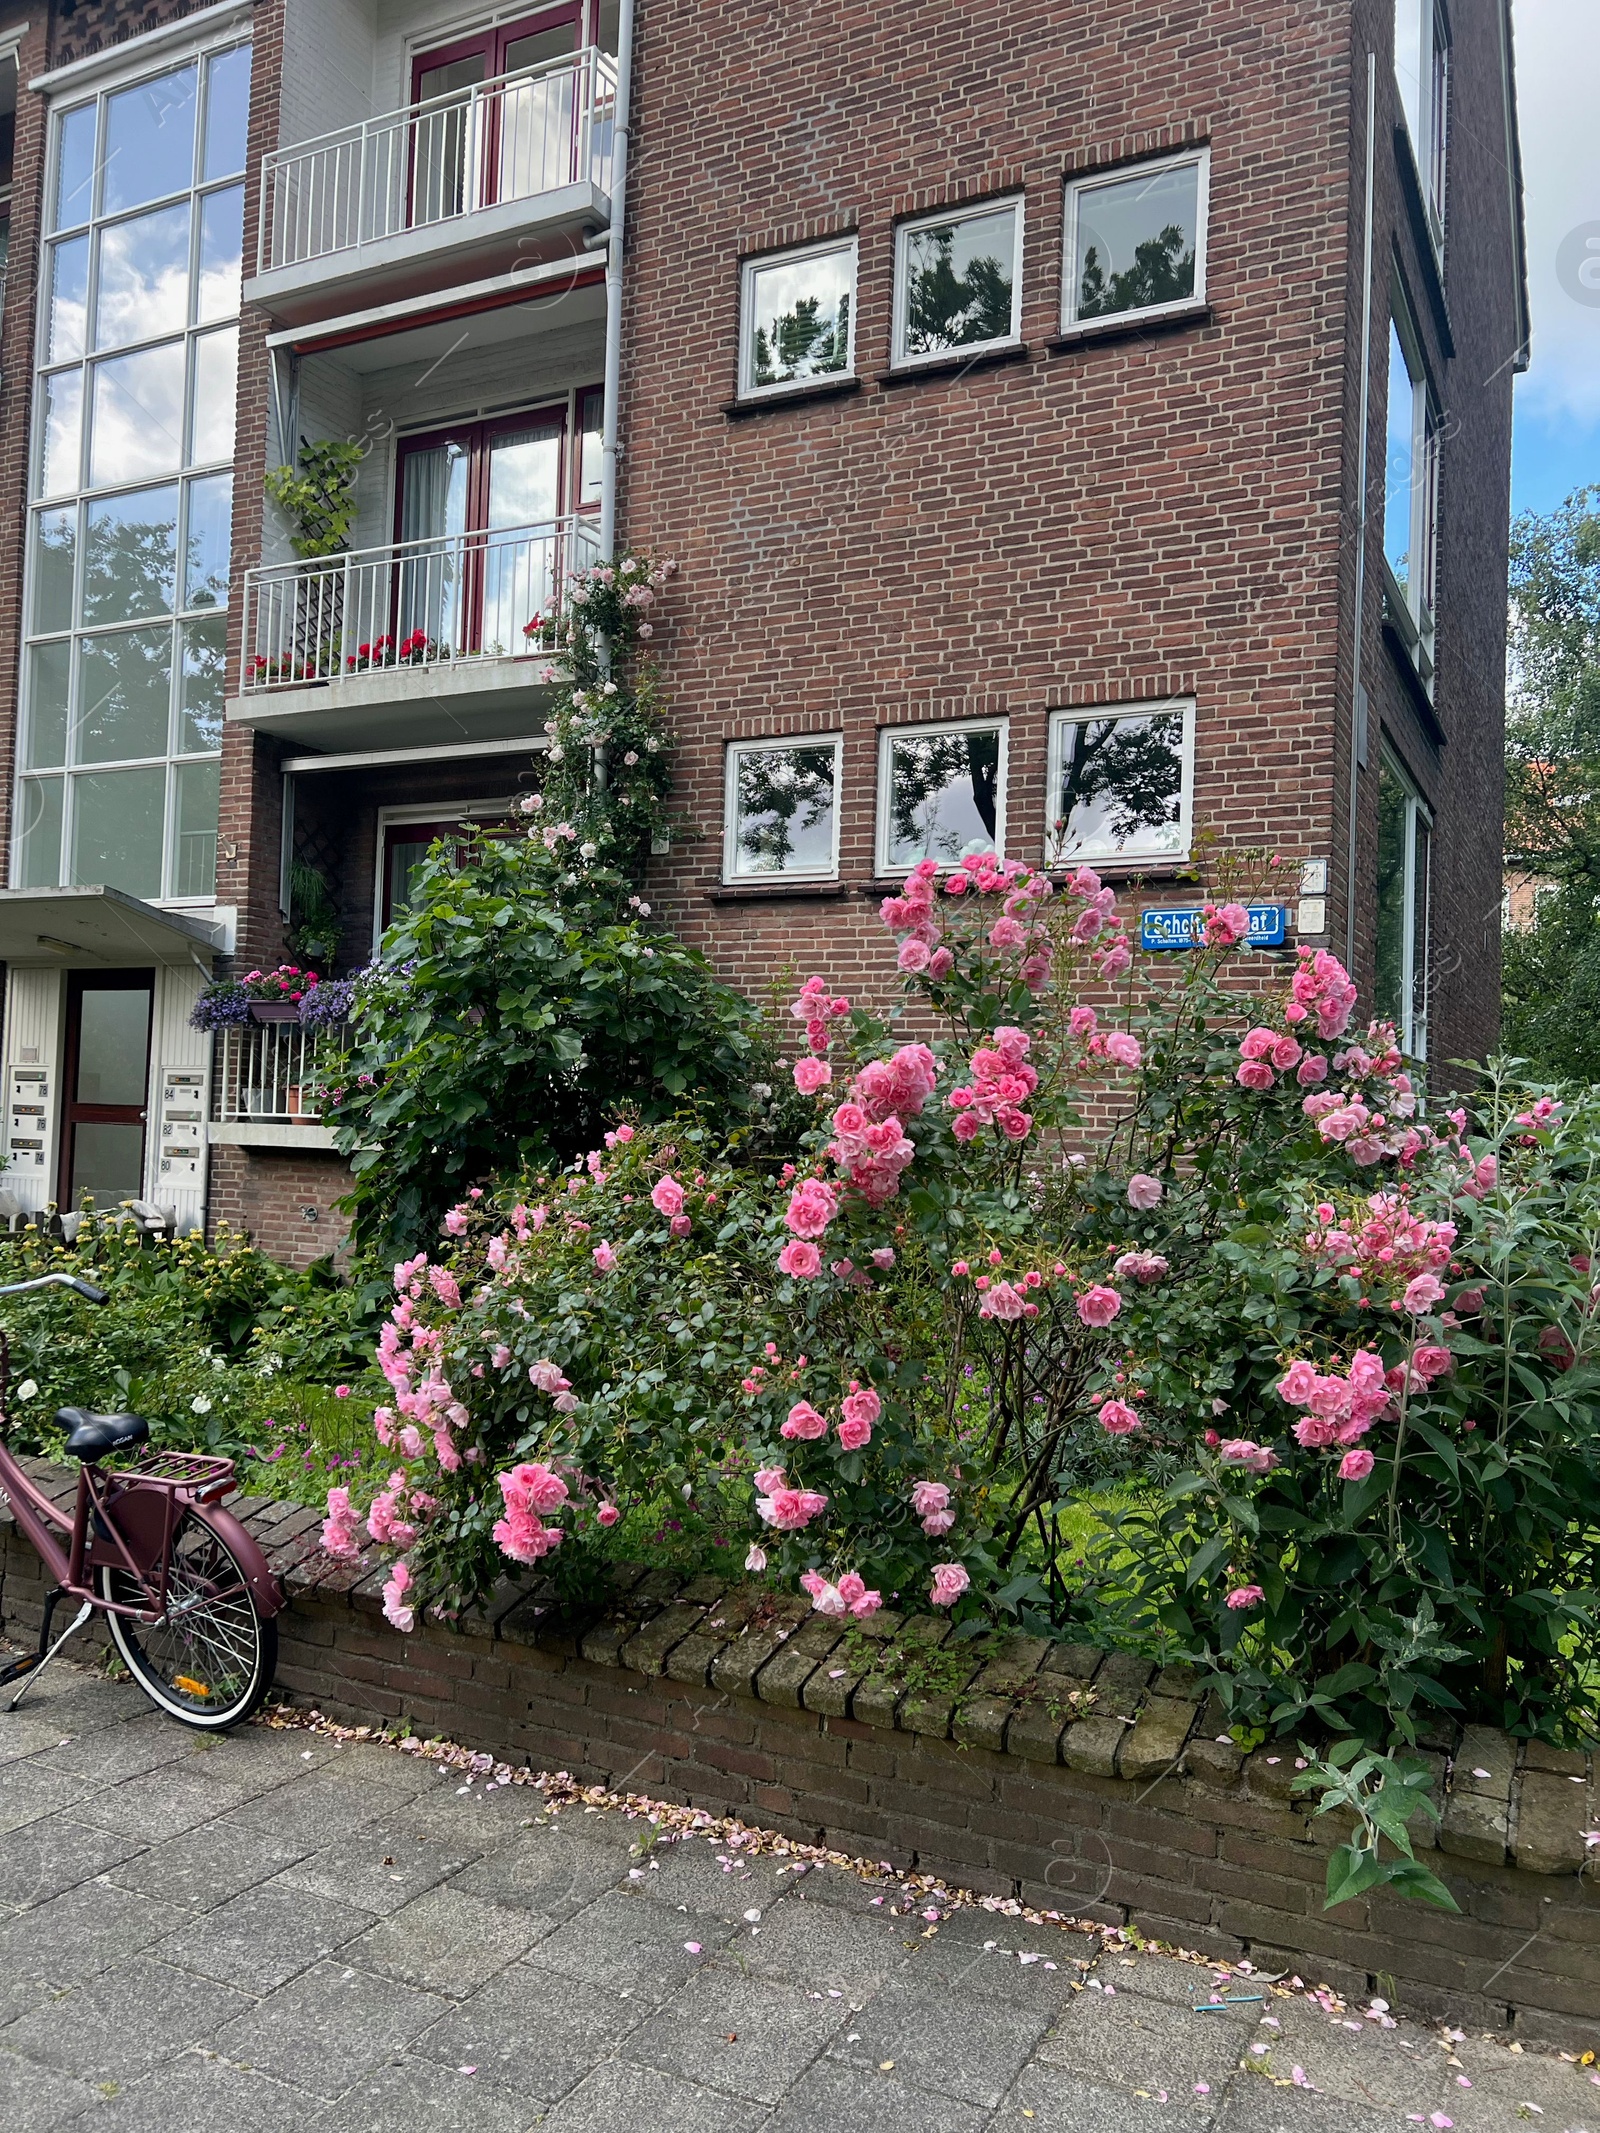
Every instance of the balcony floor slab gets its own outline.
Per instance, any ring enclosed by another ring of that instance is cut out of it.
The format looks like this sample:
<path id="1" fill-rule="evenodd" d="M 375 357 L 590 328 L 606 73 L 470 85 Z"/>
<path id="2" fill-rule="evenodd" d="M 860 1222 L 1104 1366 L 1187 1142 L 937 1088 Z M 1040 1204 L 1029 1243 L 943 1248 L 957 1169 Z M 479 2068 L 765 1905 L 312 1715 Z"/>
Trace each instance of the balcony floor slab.
<path id="1" fill-rule="evenodd" d="M 548 671 L 548 659 L 484 657 L 424 668 L 386 668 L 308 684 L 249 691 L 227 700 L 226 719 L 302 747 L 343 750 L 416 747 L 458 738 L 465 742 L 537 735 L 554 693 L 554 684 L 534 678 Z"/>

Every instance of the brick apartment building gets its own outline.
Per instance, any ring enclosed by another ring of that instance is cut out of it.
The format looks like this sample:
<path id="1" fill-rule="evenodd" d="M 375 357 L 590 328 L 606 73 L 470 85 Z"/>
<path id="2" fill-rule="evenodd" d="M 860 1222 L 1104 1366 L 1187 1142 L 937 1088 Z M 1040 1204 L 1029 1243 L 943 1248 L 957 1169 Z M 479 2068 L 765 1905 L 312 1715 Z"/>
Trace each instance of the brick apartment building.
<path id="1" fill-rule="evenodd" d="M 224 1214 L 295 1259 L 329 1247 L 342 1170 L 302 1100 L 297 1030 L 199 1035 L 187 1017 L 207 975 L 279 958 L 294 883 L 320 876 L 346 970 L 365 962 L 429 840 L 538 783 L 545 703 L 521 629 L 576 567 L 624 542 L 681 560 L 655 644 L 678 741 L 678 823 L 651 887 L 670 922 L 745 986 L 790 964 L 871 990 L 890 976 L 872 901 L 919 857 L 985 843 L 1184 897 L 1178 870 L 1201 835 L 1281 854 L 1289 937 L 1336 947 L 1420 1054 L 1448 1061 L 1493 1043 L 1498 975 L 1502 689 L 1512 381 L 1528 352 L 1509 0 L 1047 0 L 776 10 L 752 0 L 132 0 L 0 0 L 0 148 L 11 143 L 10 244 L 0 356 L 0 805 L 10 887 L 0 891 L 9 1195 L 24 1209 L 143 1194 L 192 1223 Z M 359 442 L 355 521 L 343 553 L 306 562 L 262 480 L 305 442 Z M 413 662 L 344 666 L 348 647 L 421 633 Z"/>

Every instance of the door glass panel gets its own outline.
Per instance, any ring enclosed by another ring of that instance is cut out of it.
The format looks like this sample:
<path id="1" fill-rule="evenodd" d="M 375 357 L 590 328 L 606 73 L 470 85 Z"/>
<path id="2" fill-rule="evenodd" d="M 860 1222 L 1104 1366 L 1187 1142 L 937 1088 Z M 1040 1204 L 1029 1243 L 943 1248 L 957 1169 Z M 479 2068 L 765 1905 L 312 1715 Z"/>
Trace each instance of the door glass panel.
<path id="1" fill-rule="evenodd" d="M 579 475 L 577 501 L 578 507 L 595 506 L 601 502 L 603 477 L 603 392 L 592 392 L 583 396 L 580 405 Z"/>
<path id="2" fill-rule="evenodd" d="M 476 200 L 476 173 L 481 167 L 481 133 L 484 107 L 471 100 L 470 88 L 486 79 L 487 57 L 481 52 L 423 70 L 418 77 L 418 102 L 433 105 L 417 119 L 413 175 L 412 223 L 419 226 L 459 215 Z"/>
<path id="3" fill-rule="evenodd" d="M 51 253 L 48 337 L 48 361 L 57 362 L 81 356 L 85 351 L 89 248 L 89 237 L 85 235 L 59 242 Z"/>
<path id="4" fill-rule="evenodd" d="M 81 1208 L 85 1200 L 99 1208 L 114 1208 L 124 1200 L 141 1197 L 144 1128 L 136 1123 L 79 1122 L 73 1129 L 73 1163 L 70 1194 L 73 1209 Z"/>
<path id="5" fill-rule="evenodd" d="M 103 350 L 181 330 L 188 322 L 190 209 L 188 201 L 103 228 L 95 311 L 95 346 Z"/>
<path id="6" fill-rule="evenodd" d="M 556 67 L 535 79 L 509 87 L 500 96 L 497 199 L 525 198 L 572 182 L 576 75 L 574 69 Z M 567 23 L 510 41 L 505 50 L 504 72 L 510 74 L 573 54 L 576 26 Z"/>
<path id="7" fill-rule="evenodd" d="M 468 440 L 454 440 L 406 454 L 403 463 L 401 541 L 423 544 L 405 551 L 398 570 L 398 624 L 402 639 L 421 629 L 427 638 L 465 649 L 468 619 L 462 597 L 462 553 L 460 537 L 467 530 L 470 491 L 471 449 Z"/>
<path id="8" fill-rule="evenodd" d="M 196 93 L 196 70 L 193 64 L 163 76 L 137 85 L 108 98 L 103 212 L 112 213 L 188 189 L 193 179 Z"/>
<path id="9" fill-rule="evenodd" d="M 171 893 L 177 897 L 211 897 L 215 891 L 220 765 L 215 761 L 182 764 L 177 769 L 175 866 Z"/>
<path id="10" fill-rule="evenodd" d="M 29 768 L 53 768 L 65 763 L 71 658 L 70 639 L 32 647 L 30 659 L 26 760 Z"/>
<path id="11" fill-rule="evenodd" d="M 185 357 L 185 343 L 180 340 L 94 365 L 93 422 L 89 485 L 96 487 L 176 471 L 181 461 Z"/>
<path id="12" fill-rule="evenodd" d="M 77 884 L 104 883 L 141 898 L 161 895 L 161 867 L 165 806 L 166 768 L 154 768 L 82 775 L 74 779 L 73 880 Z"/>
<path id="13" fill-rule="evenodd" d="M 422 868 L 435 841 L 450 834 L 454 824 L 433 823 L 395 826 L 385 830 L 385 887 L 384 910 L 386 925 L 404 913 L 410 906 Z"/>
<path id="14" fill-rule="evenodd" d="M 147 1092 L 150 993 L 142 987 L 131 989 L 85 988 L 82 995 L 74 1102 L 142 1108 Z"/>
<path id="15" fill-rule="evenodd" d="M 184 624 L 180 693 L 181 726 L 178 745 L 181 752 L 202 752 L 220 749 L 224 720 L 226 619 L 220 617 Z"/>
<path id="16" fill-rule="evenodd" d="M 97 500 L 89 506 L 83 596 L 83 622 L 105 623 L 171 613 L 176 594 L 178 489 L 172 485 Z"/>
<path id="17" fill-rule="evenodd" d="M 167 750 L 172 638 L 170 624 L 155 628 L 112 632 L 81 640 L 80 721 L 76 759 L 85 762 L 102 762 L 164 756 Z M 83 787 L 78 787 L 81 809 Z"/>
<path id="18" fill-rule="evenodd" d="M 523 628 L 536 614 L 547 614 L 554 588 L 554 522 L 560 511 L 562 425 L 558 422 L 500 434 L 490 441 L 481 648 L 505 654 L 523 648 Z"/>

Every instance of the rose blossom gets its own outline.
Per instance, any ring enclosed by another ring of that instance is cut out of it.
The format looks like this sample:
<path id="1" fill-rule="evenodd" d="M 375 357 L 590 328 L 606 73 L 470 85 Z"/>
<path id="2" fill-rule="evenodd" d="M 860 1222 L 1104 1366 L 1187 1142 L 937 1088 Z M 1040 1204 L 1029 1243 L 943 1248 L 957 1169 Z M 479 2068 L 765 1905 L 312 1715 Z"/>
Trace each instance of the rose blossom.
<path id="1" fill-rule="evenodd" d="M 1367 1478 L 1371 1473 L 1375 1464 L 1374 1455 L 1368 1448 L 1357 1448 L 1346 1452 L 1339 1468 L 1340 1478 L 1347 1482 L 1358 1482 Z"/>
<path id="2" fill-rule="evenodd" d="M 831 1084 L 832 1078 L 832 1067 L 824 1060 L 813 1057 L 806 1057 L 795 1061 L 793 1069 L 793 1077 L 797 1090 L 803 1095 L 812 1095 Z"/>
<path id="3" fill-rule="evenodd" d="M 617 1256 L 613 1247 L 607 1242 L 603 1240 L 601 1244 L 594 1248 L 592 1255 L 597 1269 L 604 1274 L 614 1271 L 617 1265 Z"/>
<path id="4" fill-rule="evenodd" d="M 804 1179 L 795 1186 L 784 1220 L 786 1225 L 796 1237 L 813 1238 L 822 1236 L 837 1212 L 837 1195 L 832 1187 L 819 1179 Z"/>
<path id="5" fill-rule="evenodd" d="M 968 1589 L 971 1581 L 967 1570 L 961 1563 L 947 1563 L 934 1566 L 932 1584 L 929 1596 L 932 1605 L 943 1607 L 952 1606 L 962 1593 Z"/>
<path id="6" fill-rule="evenodd" d="M 1105 1052 L 1114 1062 L 1130 1070 L 1137 1069 L 1142 1063 L 1142 1049 L 1137 1038 L 1126 1032 L 1115 1031 L 1108 1034 L 1105 1039 Z"/>
<path id="7" fill-rule="evenodd" d="M 685 1203 L 685 1193 L 683 1187 L 669 1174 L 657 1181 L 651 1192 L 651 1203 L 659 1213 L 670 1220 L 681 1214 Z"/>
<path id="8" fill-rule="evenodd" d="M 1127 1198 L 1130 1205 L 1139 1212 L 1150 1212 L 1161 1202 L 1165 1189 L 1159 1180 L 1147 1174 L 1138 1173 L 1129 1178 L 1127 1186 Z"/>
<path id="9" fill-rule="evenodd" d="M 876 1613 L 883 1605 L 880 1591 L 868 1589 L 858 1572 L 847 1572 L 840 1577 L 837 1583 L 838 1594 L 852 1615 L 864 1618 Z"/>
<path id="10" fill-rule="evenodd" d="M 1114 1263 L 1113 1271 L 1119 1279 L 1134 1279 L 1147 1286 L 1164 1279 L 1170 1269 L 1168 1260 L 1160 1254 L 1142 1250 L 1121 1254 Z"/>
<path id="11" fill-rule="evenodd" d="M 1227 1595 L 1225 1604 L 1230 1610 L 1240 1611 L 1252 1609 L 1262 1603 L 1265 1598 L 1264 1589 L 1258 1585 L 1246 1585 L 1235 1589 Z"/>
<path id="12" fill-rule="evenodd" d="M 780 1435 L 786 1439 L 817 1440 L 827 1436 L 829 1426 L 826 1418 L 810 1402 L 802 1400 L 793 1406 L 780 1429 Z"/>
<path id="13" fill-rule="evenodd" d="M 754 1573 L 763 1572 L 767 1567 L 767 1557 L 765 1551 L 756 1543 L 752 1543 L 747 1553 L 744 1566 L 747 1571 Z"/>
<path id="14" fill-rule="evenodd" d="M 1077 1298 L 1077 1311 L 1082 1323 L 1089 1327 L 1102 1328 L 1109 1326 L 1121 1311 L 1123 1300 L 1118 1290 L 1098 1283 Z"/>
<path id="15" fill-rule="evenodd" d="M 821 1267 L 821 1256 L 815 1244 L 795 1239 L 786 1245 L 780 1253 L 777 1262 L 781 1272 L 794 1278 L 811 1279 L 816 1277 Z"/>
<path id="16" fill-rule="evenodd" d="M 1452 1359 L 1448 1350 L 1439 1345 L 1420 1345 L 1413 1354 L 1412 1361 L 1414 1368 L 1425 1378 L 1431 1379 L 1446 1374 L 1452 1368 Z"/>
<path id="17" fill-rule="evenodd" d="M 1444 1298 L 1446 1292 L 1443 1286 L 1433 1274 L 1425 1273 L 1417 1276 L 1408 1284 L 1404 1294 L 1404 1304 L 1407 1311 L 1414 1315 L 1423 1315 Z"/>
<path id="18" fill-rule="evenodd" d="M 1128 1434 L 1140 1428 L 1140 1419 L 1134 1409 L 1120 1399 L 1108 1398 L 1101 1406 L 1098 1412 L 1098 1418 L 1102 1427 L 1110 1434 Z"/>

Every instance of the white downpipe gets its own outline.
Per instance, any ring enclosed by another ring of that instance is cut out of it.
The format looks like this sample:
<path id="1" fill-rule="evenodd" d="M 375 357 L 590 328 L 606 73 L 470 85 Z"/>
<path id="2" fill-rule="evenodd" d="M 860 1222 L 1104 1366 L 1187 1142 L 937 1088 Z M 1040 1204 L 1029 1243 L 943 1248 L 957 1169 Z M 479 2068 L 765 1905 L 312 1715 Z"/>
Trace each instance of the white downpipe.
<path id="1" fill-rule="evenodd" d="M 610 221 L 606 251 L 606 329 L 604 367 L 600 559 L 609 563 L 615 557 L 619 436 L 623 261 L 630 136 L 631 82 L 635 0 L 620 0 L 617 76 Z"/>
<path id="2" fill-rule="evenodd" d="M 1355 945 L 1360 775 L 1362 758 L 1368 738 L 1363 673 L 1364 621 L 1368 534 L 1375 187 L 1376 55 L 1368 52 L 1362 331 L 1358 433 L 1359 496 L 1354 612 L 1345 943 L 1346 969 L 1354 963 Z"/>

